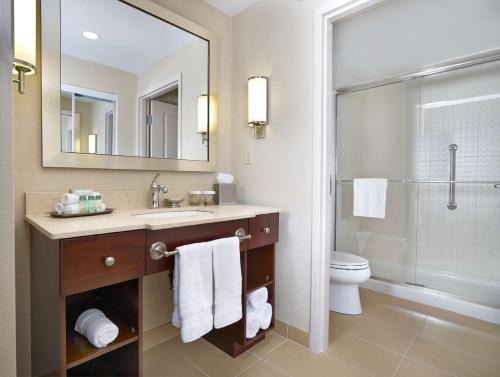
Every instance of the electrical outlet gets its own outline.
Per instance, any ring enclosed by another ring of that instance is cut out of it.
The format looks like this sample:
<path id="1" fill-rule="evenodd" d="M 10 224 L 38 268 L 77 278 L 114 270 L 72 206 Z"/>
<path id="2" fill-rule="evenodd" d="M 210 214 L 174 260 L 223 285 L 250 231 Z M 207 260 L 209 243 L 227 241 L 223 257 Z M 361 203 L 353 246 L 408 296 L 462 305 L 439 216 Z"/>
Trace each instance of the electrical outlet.
<path id="1" fill-rule="evenodd" d="M 253 161 L 252 150 L 250 147 L 246 147 L 244 151 L 244 164 L 252 164 Z"/>

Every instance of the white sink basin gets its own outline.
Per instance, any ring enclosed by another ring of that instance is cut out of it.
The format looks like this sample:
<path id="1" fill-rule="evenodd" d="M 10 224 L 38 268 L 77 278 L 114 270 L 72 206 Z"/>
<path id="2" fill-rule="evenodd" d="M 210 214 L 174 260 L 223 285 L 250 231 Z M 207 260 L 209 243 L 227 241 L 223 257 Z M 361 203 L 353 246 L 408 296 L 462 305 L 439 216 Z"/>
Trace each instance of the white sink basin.
<path id="1" fill-rule="evenodd" d="M 132 215 L 139 218 L 153 219 L 158 218 L 170 218 L 189 217 L 193 216 L 208 215 L 212 213 L 207 211 L 189 210 L 184 211 L 182 210 L 176 210 L 178 211 L 173 211 L 157 212 Z"/>

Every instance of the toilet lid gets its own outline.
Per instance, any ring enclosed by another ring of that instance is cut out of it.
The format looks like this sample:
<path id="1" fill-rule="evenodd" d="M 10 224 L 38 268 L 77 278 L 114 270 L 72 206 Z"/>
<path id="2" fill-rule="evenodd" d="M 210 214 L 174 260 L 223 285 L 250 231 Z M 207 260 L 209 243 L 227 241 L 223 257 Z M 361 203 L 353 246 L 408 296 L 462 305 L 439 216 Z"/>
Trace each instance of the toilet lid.
<path id="1" fill-rule="evenodd" d="M 331 266 L 341 268 L 354 268 L 358 269 L 367 268 L 369 265 L 369 261 L 357 255 L 336 251 L 334 251 L 332 257 L 331 262 Z"/>

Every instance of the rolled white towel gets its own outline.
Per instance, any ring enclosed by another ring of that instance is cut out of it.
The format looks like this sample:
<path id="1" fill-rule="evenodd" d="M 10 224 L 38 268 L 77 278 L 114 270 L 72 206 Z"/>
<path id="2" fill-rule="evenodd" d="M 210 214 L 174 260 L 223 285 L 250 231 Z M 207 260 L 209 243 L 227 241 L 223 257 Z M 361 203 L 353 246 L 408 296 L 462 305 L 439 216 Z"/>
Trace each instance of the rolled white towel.
<path id="1" fill-rule="evenodd" d="M 106 209 L 106 204 L 104 203 L 100 203 L 96 205 L 96 211 L 99 212 L 104 212 Z"/>
<path id="2" fill-rule="evenodd" d="M 61 204 L 67 205 L 78 204 L 79 202 L 79 197 L 80 196 L 69 193 L 63 193 L 60 199 Z"/>
<path id="3" fill-rule="evenodd" d="M 78 318 L 75 325 L 75 330 L 87 338 L 87 340 L 97 348 L 101 348 L 105 347 L 110 343 L 115 340 L 118 335 L 119 331 L 118 327 L 107 318 L 101 310 L 93 308 L 95 309 L 89 309 L 83 312 Z"/>
<path id="4" fill-rule="evenodd" d="M 262 287 L 248 294 L 247 299 L 248 304 L 254 309 L 261 309 L 264 307 L 268 300 L 268 291 L 266 287 Z"/>
<path id="5" fill-rule="evenodd" d="M 63 214 L 64 206 L 64 204 L 60 203 L 56 203 L 54 207 L 55 212 L 60 215 L 61 214 Z"/>
<path id="6" fill-rule="evenodd" d="M 106 346 L 117 338 L 119 331 L 118 327 L 106 317 L 104 316 L 102 317 L 94 317 L 89 323 L 86 333 L 86 337 L 91 344 L 98 348 L 102 348 Z"/>
<path id="7" fill-rule="evenodd" d="M 78 203 L 77 204 L 65 205 L 64 204 L 63 210 L 63 214 L 79 214 L 80 212 L 80 207 Z"/>
<path id="8" fill-rule="evenodd" d="M 93 309 L 88 309 L 81 313 L 77 319 L 74 329 L 81 334 L 86 335 L 84 334 L 88 327 L 89 322 L 94 318 L 97 317 L 105 317 L 104 313 L 100 310 L 95 308 L 91 308 Z"/>
<path id="9" fill-rule="evenodd" d="M 260 322 L 260 328 L 264 330 L 269 328 L 270 324 L 271 324 L 272 314 L 272 305 L 268 303 L 266 303 L 264 307 L 261 311 Z"/>
<path id="10" fill-rule="evenodd" d="M 257 310 L 247 306 L 246 319 L 246 338 L 249 339 L 255 337 L 260 327 L 260 321 L 262 313 L 261 310 Z"/>

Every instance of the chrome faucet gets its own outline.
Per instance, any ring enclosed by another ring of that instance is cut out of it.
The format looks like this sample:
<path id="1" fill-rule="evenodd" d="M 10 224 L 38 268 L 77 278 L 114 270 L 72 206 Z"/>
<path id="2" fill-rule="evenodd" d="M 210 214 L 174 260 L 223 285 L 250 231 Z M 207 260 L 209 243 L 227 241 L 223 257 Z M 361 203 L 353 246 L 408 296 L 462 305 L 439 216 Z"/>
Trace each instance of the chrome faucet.
<path id="1" fill-rule="evenodd" d="M 151 185 L 151 208 L 159 208 L 160 201 L 159 200 L 159 193 L 161 192 L 166 193 L 168 192 L 168 188 L 162 184 L 159 184 L 157 181 L 158 176 L 160 176 L 160 173 L 157 173 L 154 177 L 152 182 Z"/>

